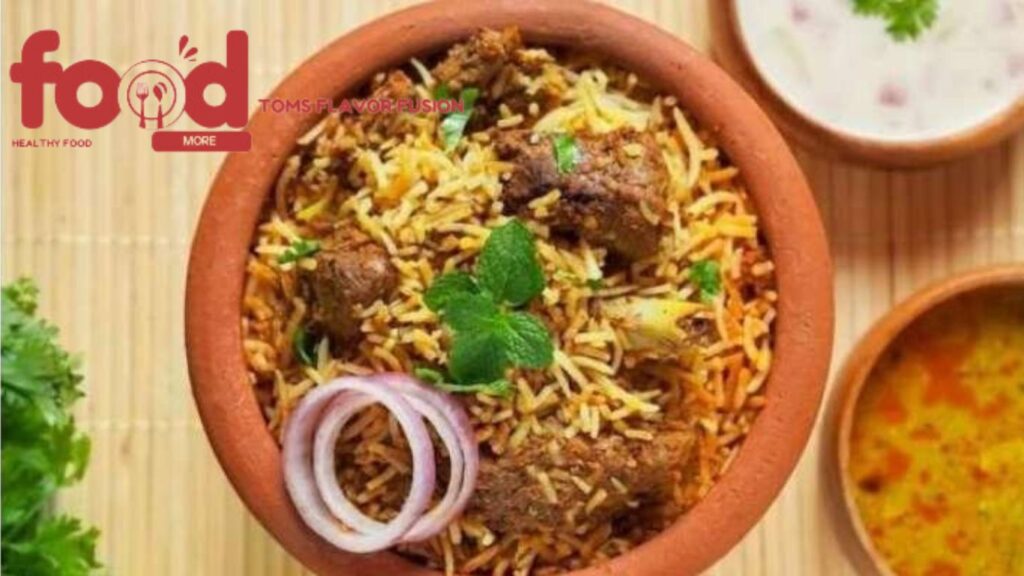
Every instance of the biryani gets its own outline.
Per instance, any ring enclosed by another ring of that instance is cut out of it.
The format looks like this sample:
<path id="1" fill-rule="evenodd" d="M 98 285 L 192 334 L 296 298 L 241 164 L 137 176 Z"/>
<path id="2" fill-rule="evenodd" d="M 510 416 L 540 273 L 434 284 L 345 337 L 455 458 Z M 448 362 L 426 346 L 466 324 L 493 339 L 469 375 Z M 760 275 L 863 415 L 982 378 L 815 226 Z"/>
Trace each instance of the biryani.
<path id="1" fill-rule="evenodd" d="M 483 31 L 430 60 L 377 74 L 364 93 L 372 101 L 449 102 L 433 111 L 396 106 L 392 113 L 356 114 L 334 109 L 295 145 L 270 196 L 248 260 L 241 333 L 251 381 L 272 432 L 282 442 L 286 484 L 299 515 L 322 537 L 340 548 L 361 554 L 388 549 L 450 574 L 552 574 L 587 567 L 624 553 L 667 527 L 701 500 L 730 466 L 765 401 L 777 297 L 772 261 L 740 172 L 672 96 L 663 96 L 637 76 L 590 55 L 526 45 L 515 28 Z"/>

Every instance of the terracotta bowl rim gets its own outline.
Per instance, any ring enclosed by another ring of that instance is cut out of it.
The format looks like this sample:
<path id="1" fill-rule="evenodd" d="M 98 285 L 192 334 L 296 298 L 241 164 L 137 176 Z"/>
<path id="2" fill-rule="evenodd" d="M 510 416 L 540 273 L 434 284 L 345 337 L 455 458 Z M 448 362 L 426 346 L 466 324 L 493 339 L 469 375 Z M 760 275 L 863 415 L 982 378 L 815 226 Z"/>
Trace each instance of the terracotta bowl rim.
<path id="1" fill-rule="evenodd" d="M 816 420 L 829 367 L 833 333 L 832 270 L 825 233 L 807 182 L 783 139 L 753 100 L 713 63 L 676 37 L 630 15 L 590 1 L 536 0 L 492 0 L 484 2 L 438 2 L 414 6 L 364 25 L 327 45 L 292 72 L 270 95 L 275 99 L 335 97 L 359 87 L 378 71 L 442 49 L 484 27 L 519 26 L 528 41 L 543 44 L 571 44 L 599 53 L 651 80 L 665 92 L 673 94 L 719 142 L 721 148 L 743 172 L 776 264 L 778 292 L 774 366 L 765 388 L 767 402 L 730 469 L 701 502 L 663 532 L 628 553 L 596 567 L 574 572 L 573 576 L 674 576 L 701 572 L 731 549 L 767 510 L 796 465 Z M 212 184 L 196 229 L 188 269 L 185 309 L 186 350 L 192 388 L 202 422 L 221 466 L 246 505 L 268 531 L 310 570 L 322 574 L 437 574 L 394 554 L 352 555 L 331 548 L 302 524 L 286 495 L 280 471 L 280 451 L 267 429 L 248 381 L 241 343 L 241 309 L 245 263 L 263 204 L 296 139 L 319 119 L 316 114 L 256 112 L 249 121 L 253 150 L 228 154 Z"/>
<path id="2" fill-rule="evenodd" d="M 923 167 L 960 158 L 982 149 L 990 147 L 1008 138 L 1024 126 L 1024 95 L 1020 96 L 1006 108 L 976 124 L 951 134 L 915 140 L 886 140 L 849 133 L 824 123 L 798 108 L 767 79 L 761 74 L 746 39 L 740 30 L 736 9 L 736 0 L 710 0 L 709 9 L 713 24 L 713 42 L 716 58 L 750 90 L 760 96 L 773 117 L 786 133 L 804 145 L 818 149 L 824 144 L 828 152 L 837 157 L 876 165 L 907 168 Z"/>
<path id="3" fill-rule="evenodd" d="M 879 360 L 905 330 L 928 313 L 962 296 L 991 289 L 1014 287 L 1024 287 L 1024 263 L 1009 263 L 988 266 L 958 274 L 935 282 L 913 293 L 882 316 L 858 342 L 847 358 L 837 378 L 830 445 L 832 456 L 828 458 L 829 480 L 838 491 L 835 495 L 843 512 L 843 518 L 855 539 L 855 548 L 849 551 L 854 555 L 853 561 L 883 576 L 894 576 L 885 558 L 876 548 L 861 519 L 854 497 L 854 488 L 848 474 L 850 459 L 849 441 L 852 431 L 855 409 L 868 378 Z"/>

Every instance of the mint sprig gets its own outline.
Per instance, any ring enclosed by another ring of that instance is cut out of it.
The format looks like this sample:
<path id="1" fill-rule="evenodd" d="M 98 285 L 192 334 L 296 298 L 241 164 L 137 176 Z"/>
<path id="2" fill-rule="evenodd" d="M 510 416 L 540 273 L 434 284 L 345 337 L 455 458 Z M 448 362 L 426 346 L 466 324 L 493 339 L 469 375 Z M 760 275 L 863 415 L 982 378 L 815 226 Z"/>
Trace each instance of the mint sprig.
<path id="1" fill-rule="evenodd" d="M 527 304 L 543 291 L 545 282 L 531 232 L 518 220 L 514 219 L 493 231 L 485 243 L 472 275 L 461 271 L 451 272 L 438 278 L 424 294 L 426 306 L 440 315 L 453 334 L 452 348 L 449 352 L 448 367 L 453 384 L 440 386 L 451 391 L 471 393 L 480 392 L 502 395 L 509 393 L 508 383 L 504 380 L 506 371 L 511 367 L 542 368 L 549 366 L 553 360 L 554 346 L 546 326 L 534 315 L 513 309 Z M 423 378 L 440 385 L 449 380 L 438 373 L 437 377 Z"/>

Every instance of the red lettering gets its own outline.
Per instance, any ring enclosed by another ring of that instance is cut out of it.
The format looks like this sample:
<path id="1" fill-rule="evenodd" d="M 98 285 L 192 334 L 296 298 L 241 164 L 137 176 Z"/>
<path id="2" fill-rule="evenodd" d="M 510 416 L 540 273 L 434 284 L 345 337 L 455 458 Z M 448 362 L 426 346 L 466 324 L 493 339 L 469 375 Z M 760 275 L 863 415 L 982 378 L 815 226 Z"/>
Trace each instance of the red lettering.
<path id="1" fill-rule="evenodd" d="M 55 51 L 60 45 L 59 33 L 54 30 L 44 30 L 32 34 L 24 43 L 20 62 L 12 64 L 10 71 L 10 77 L 13 82 L 21 84 L 22 108 L 22 124 L 28 128 L 38 128 L 43 123 L 43 88 L 46 83 L 57 84 L 63 68 L 59 63 L 43 61 L 44 53 Z"/>
<path id="2" fill-rule="evenodd" d="M 217 127 L 225 123 L 233 127 L 243 127 L 247 118 L 248 74 L 247 34 L 242 31 L 230 31 L 227 36 L 227 51 L 226 64 L 208 62 L 195 67 L 185 80 L 186 90 L 185 111 L 195 122 L 206 127 Z M 213 83 L 221 85 L 225 94 L 224 101 L 214 107 L 205 101 L 204 94 L 205 88 Z"/>
<path id="3" fill-rule="evenodd" d="M 92 129 L 104 126 L 113 121 L 119 113 L 118 92 L 120 77 L 116 71 L 104 63 L 94 60 L 84 60 L 68 67 L 63 73 L 55 91 L 56 105 L 62 116 L 78 128 Z M 97 84 L 101 90 L 101 99 L 95 106 L 89 107 L 84 106 L 79 102 L 77 94 L 79 86 L 90 82 Z"/>

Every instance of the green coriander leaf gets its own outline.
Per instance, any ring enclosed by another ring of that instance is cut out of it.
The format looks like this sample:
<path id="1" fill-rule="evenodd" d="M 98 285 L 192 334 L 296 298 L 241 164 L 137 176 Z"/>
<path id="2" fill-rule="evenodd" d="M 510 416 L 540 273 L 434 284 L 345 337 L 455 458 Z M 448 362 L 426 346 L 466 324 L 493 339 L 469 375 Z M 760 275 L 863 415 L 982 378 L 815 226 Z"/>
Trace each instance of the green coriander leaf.
<path id="1" fill-rule="evenodd" d="M 86 529 L 78 519 L 64 516 L 43 520 L 35 532 L 31 541 L 5 542 L 3 565 L 5 574 L 84 576 L 90 574 L 100 566 L 95 554 L 96 541 L 99 534 L 95 528 Z"/>
<path id="2" fill-rule="evenodd" d="M 543 291 L 545 283 L 543 271 L 539 263 L 532 233 L 519 220 L 513 219 L 493 231 L 485 243 L 476 266 L 476 274 L 480 285 L 498 301 L 513 306 L 520 306 L 527 303 Z"/>
<path id="3" fill-rule="evenodd" d="M 433 88 L 432 95 L 435 100 L 447 100 L 451 99 L 449 87 L 445 84 L 438 84 Z"/>
<path id="4" fill-rule="evenodd" d="M 452 376 L 459 384 L 469 384 L 495 381 L 504 377 L 510 363 L 500 331 L 487 329 L 478 331 L 468 331 L 456 333 L 449 356 L 448 365 Z"/>
<path id="5" fill-rule="evenodd" d="M 424 302 L 429 309 L 438 313 L 444 312 L 453 296 L 467 294 L 479 294 L 479 288 L 474 278 L 467 273 L 459 271 L 444 274 L 436 279 L 424 295 Z"/>
<path id="6" fill-rule="evenodd" d="M 510 384 L 506 379 L 502 378 L 488 383 L 472 384 L 450 384 L 442 382 L 435 383 L 436 387 L 444 391 L 454 393 L 472 394 L 481 393 L 492 396 L 507 398 L 512 395 L 513 389 Z"/>
<path id="7" fill-rule="evenodd" d="M 90 453 L 89 439 L 78 431 L 71 413 L 73 403 L 82 396 L 78 361 L 59 346 L 57 329 L 35 316 L 37 291 L 30 281 L 22 280 L 2 288 L 2 354 L 0 376 L 2 381 L 0 434 L 3 446 L 0 456 L 0 483 L 3 487 L 3 497 L 0 501 L 3 539 L 0 543 L 0 574 L 37 574 L 86 575 L 98 567 L 94 552 L 97 531 L 84 529 L 76 518 L 52 518 L 51 504 L 55 491 L 82 479 Z"/>
<path id="8" fill-rule="evenodd" d="M 296 331 L 293 337 L 293 351 L 296 357 L 305 365 L 312 366 L 316 364 L 316 343 L 311 335 L 305 327 L 300 326 Z"/>
<path id="9" fill-rule="evenodd" d="M 486 331 L 493 330 L 494 324 L 501 313 L 500 309 L 488 295 L 482 294 L 461 293 L 451 296 L 443 314 L 444 321 L 457 333 L 472 331 Z"/>
<path id="10" fill-rule="evenodd" d="M 691 268 L 690 275 L 691 280 L 695 283 L 700 293 L 702 300 L 707 301 L 711 300 L 721 292 L 721 285 L 720 268 L 717 262 L 709 260 L 695 262 Z"/>
<path id="11" fill-rule="evenodd" d="M 278 264 L 286 264 L 296 262 L 304 258 L 309 257 L 317 253 L 321 248 L 319 242 L 300 238 L 289 246 L 278 258 Z"/>
<path id="12" fill-rule="evenodd" d="M 479 95 L 479 89 L 472 87 L 467 87 L 460 92 L 460 100 L 463 105 L 463 112 L 453 112 L 444 117 L 441 123 L 441 132 L 446 151 L 450 151 L 454 149 L 462 137 L 466 127 L 472 115 L 474 105 Z"/>
<path id="13" fill-rule="evenodd" d="M 524 312 L 514 312 L 503 316 L 506 329 L 504 337 L 508 357 L 516 366 L 539 369 L 549 367 L 553 361 L 554 348 L 550 334 L 545 326 L 539 319 L 532 315 Z"/>
<path id="14" fill-rule="evenodd" d="M 591 278 L 586 281 L 586 286 L 592 290 L 596 291 L 601 289 L 605 287 L 604 280 L 600 278 Z"/>
<path id="15" fill-rule="evenodd" d="M 878 17 L 887 21 L 887 32 L 897 41 L 915 40 L 924 30 L 932 26 L 937 18 L 939 8 L 937 0 L 853 0 L 855 13 L 865 16 Z"/>
<path id="16" fill-rule="evenodd" d="M 567 174 L 573 172 L 577 166 L 582 160 L 582 152 L 573 136 L 566 134 L 558 134 L 551 137 L 557 167 L 560 174 Z"/>

